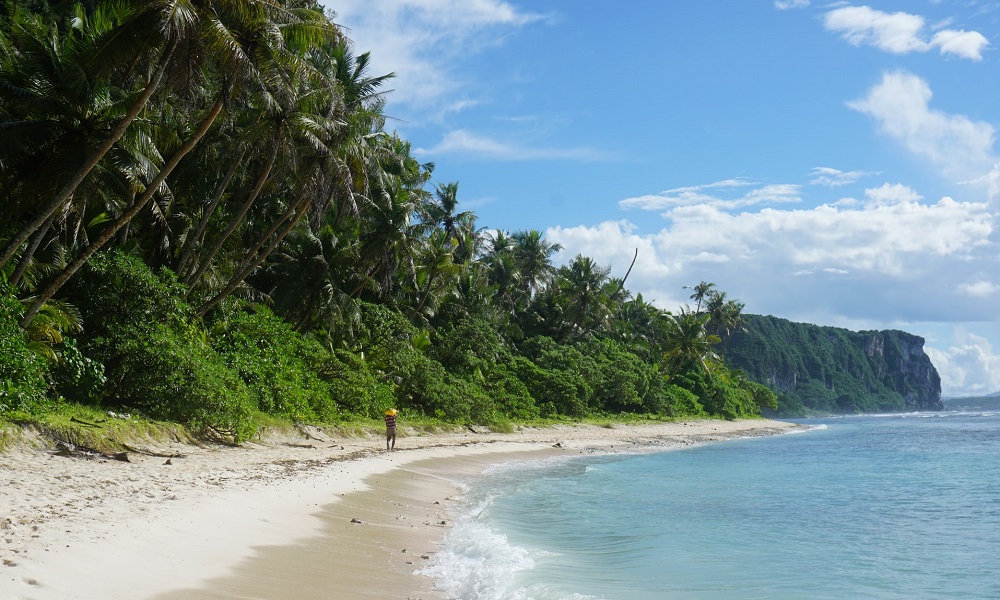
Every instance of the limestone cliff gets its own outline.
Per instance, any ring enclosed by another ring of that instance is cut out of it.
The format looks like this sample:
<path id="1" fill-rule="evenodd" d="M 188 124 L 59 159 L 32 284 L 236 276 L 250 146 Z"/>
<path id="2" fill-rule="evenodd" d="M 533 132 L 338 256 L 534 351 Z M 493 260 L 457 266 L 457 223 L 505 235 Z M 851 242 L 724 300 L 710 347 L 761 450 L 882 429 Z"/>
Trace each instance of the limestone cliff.
<path id="1" fill-rule="evenodd" d="M 779 415 L 799 415 L 811 412 L 860 413 L 942 410 L 939 375 L 923 349 L 924 340 L 918 336 L 896 330 L 852 332 L 846 329 L 797 323 L 771 316 L 745 315 L 745 330 L 734 335 L 724 352 L 726 360 L 734 367 L 746 371 L 751 378 L 769 386 L 779 394 Z"/>

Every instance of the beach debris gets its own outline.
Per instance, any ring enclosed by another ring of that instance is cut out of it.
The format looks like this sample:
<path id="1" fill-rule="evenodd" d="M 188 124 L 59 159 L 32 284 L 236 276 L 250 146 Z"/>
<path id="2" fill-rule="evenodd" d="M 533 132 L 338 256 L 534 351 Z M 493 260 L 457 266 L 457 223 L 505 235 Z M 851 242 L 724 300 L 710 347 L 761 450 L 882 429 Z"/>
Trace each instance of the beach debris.
<path id="1" fill-rule="evenodd" d="M 295 425 L 298 430 L 302 433 L 304 437 L 321 442 L 329 442 L 330 440 L 324 437 L 318 427 L 296 423 Z"/>
<path id="2" fill-rule="evenodd" d="M 558 448 L 563 448 L 563 446 L 562 442 L 557 442 L 551 447 Z"/>
<path id="3" fill-rule="evenodd" d="M 420 556 L 422 559 L 429 560 L 431 556 L 424 554 Z"/>
<path id="4" fill-rule="evenodd" d="M 129 457 L 128 452 L 119 452 L 115 453 L 103 452 L 84 447 L 78 447 L 71 443 L 60 440 L 56 440 L 54 454 L 58 456 L 86 458 L 93 459 L 111 459 L 126 462 L 136 462 Z"/>
<path id="5" fill-rule="evenodd" d="M 405 548 L 401 550 L 402 553 L 406 553 L 408 551 Z"/>
<path id="6" fill-rule="evenodd" d="M 172 465 L 172 459 L 169 458 L 165 461 L 164 465 Z"/>
<path id="7" fill-rule="evenodd" d="M 86 421 L 73 416 L 70 421 L 74 423 L 78 423 L 90 427 L 95 428 L 99 428 L 102 426 L 97 423 Z"/>
<path id="8" fill-rule="evenodd" d="M 149 456 L 168 458 L 186 458 L 185 454 L 178 452 L 163 453 L 145 449 L 132 447 L 123 443 L 120 445 L 129 452 L 136 454 L 141 454 Z"/>
<path id="9" fill-rule="evenodd" d="M 361 524 L 364 522 L 356 517 L 351 519 L 351 523 L 360 524 Z"/>

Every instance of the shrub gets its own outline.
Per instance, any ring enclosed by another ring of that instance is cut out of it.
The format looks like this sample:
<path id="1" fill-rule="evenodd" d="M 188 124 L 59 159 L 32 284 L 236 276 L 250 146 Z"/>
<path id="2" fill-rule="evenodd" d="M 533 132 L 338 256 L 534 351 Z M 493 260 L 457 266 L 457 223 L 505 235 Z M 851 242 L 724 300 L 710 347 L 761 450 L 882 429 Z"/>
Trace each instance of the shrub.
<path id="1" fill-rule="evenodd" d="M 321 356 L 315 356 L 312 360 L 313 367 L 329 387 L 330 395 L 338 406 L 351 413 L 368 418 L 375 419 L 381 418 L 386 408 L 396 405 L 395 386 L 378 378 L 369 365 L 361 356 L 346 350 L 340 350 Z"/>
<path id="2" fill-rule="evenodd" d="M 261 411 L 272 415 L 301 420 L 318 419 L 329 422 L 335 420 L 338 410 L 331 397 L 329 388 L 307 364 L 306 357 L 312 353 L 327 353 L 318 343 L 303 337 L 266 307 L 255 305 L 231 313 L 213 325 L 212 345 L 230 368 L 236 372 L 248 387 Z"/>
<path id="3" fill-rule="evenodd" d="M 29 349 L 27 341 L 18 323 L 23 312 L 23 307 L 6 287 L 0 287 L 0 413 L 19 411 L 32 412 L 44 404 L 48 387 L 45 377 L 46 373 L 46 363 Z"/>
<path id="4" fill-rule="evenodd" d="M 153 418 L 178 421 L 200 429 L 230 436 L 238 443 L 247 439 L 255 432 L 254 404 L 247 386 L 210 346 L 191 308 L 181 300 L 183 289 L 168 270 L 156 275 L 138 258 L 122 252 L 114 252 L 96 256 L 68 290 L 87 324 L 80 342 L 87 354 L 104 365 L 107 382 L 104 387 L 103 403 L 119 408 L 138 410 Z"/>

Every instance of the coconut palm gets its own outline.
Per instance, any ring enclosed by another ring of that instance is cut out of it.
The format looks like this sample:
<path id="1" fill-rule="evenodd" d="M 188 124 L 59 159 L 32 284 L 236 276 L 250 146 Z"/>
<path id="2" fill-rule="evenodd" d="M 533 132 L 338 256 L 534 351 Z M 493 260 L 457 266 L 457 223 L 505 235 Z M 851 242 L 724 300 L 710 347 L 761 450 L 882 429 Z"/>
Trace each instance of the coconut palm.
<path id="1" fill-rule="evenodd" d="M 29 323 L 40 306 L 57 292 L 91 257 L 140 212 L 165 183 L 167 178 L 180 162 L 202 139 L 222 111 L 227 100 L 247 89 L 258 89 L 262 77 L 271 72 L 275 56 L 292 49 L 285 43 L 286 37 L 299 43 L 309 31 L 313 33 L 312 40 L 325 39 L 333 34 L 332 26 L 324 26 L 314 13 L 282 11 L 280 3 L 263 0 L 223 0 L 207 5 L 196 7 L 180 0 L 160 0 L 151 4 L 153 8 L 168 9 L 172 28 L 167 28 L 167 45 L 173 44 L 174 37 L 183 39 L 187 42 L 183 47 L 192 60 L 186 64 L 196 63 L 205 55 L 211 56 L 212 66 L 222 73 L 221 84 L 211 95 L 214 100 L 195 129 L 163 165 L 140 197 L 80 253 L 38 296 L 21 319 L 22 328 Z M 200 37 L 192 28 L 200 24 L 207 26 Z M 272 19 L 283 17 L 291 21 L 284 24 Z"/>
<path id="2" fill-rule="evenodd" d="M 512 235 L 513 247 L 513 255 L 518 268 L 521 290 L 528 295 L 533 295 L 550 280 L 555 273 L 555 269 L 552 262 L 553 256 L 563 249 L 559 243 L 550 243 L 545 240 L 542 233 L 536 230 L 518 231 Z"/>
<path id="3" fill-rule="evenodd" d="M 586 338 L 605 325 L 610 312 L 609 283 L 610 267 L 599 266 L 592 258 L 579 255 L 568 265 L 559 270 L 557 283 L 565 304 L 565 316 L 567 326 L 561 341 L 565 342 L 571 337 Z"/>
<path id="4" fill-rule="evenodd" d="M 705 315 L 682 308 L 679 314 L 669 316 L 666 322 L 664 352 L 663 358 L 668 376 L 673 377 L 689 364 L 698 367 L 711 377 L 712 365 L 720 360 L 713 348 L 721 341 L 717 336 L 706 331 L 705 324 L 707 319 Z"/>

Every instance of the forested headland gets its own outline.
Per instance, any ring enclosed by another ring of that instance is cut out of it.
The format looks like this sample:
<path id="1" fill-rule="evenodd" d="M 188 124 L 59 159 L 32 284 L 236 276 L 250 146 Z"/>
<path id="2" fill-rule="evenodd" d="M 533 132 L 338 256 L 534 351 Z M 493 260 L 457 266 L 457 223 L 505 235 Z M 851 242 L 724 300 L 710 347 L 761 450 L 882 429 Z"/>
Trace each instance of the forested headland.
<path id="1" fill-rule="evenodd" d="M 241 442 L 273 420 L 329 424 L 377 418 L 392 405 L 406 417 L 507 427 L 513 422 L 612 415 L 749 417 L 777 404 L 774 392 L 728 366 L 717 354 L 740 324 L 743 305 L 705 281 L 692 288 L 692 305 L 666 312 L 627 289 L 627 265 L 601 265 L 586 256 L 557 260 L 561 248 L 534 230 L 496 232 L 460 206 L 459 174 L 441 174 L 413 157 L 409 143 L 387 128 L 386 99 L 392 74 L 371 73 L 369 53 L 359 51 L 314 0 L 168 0 L 64 2 L 0 0 L 0 419 L 20 422 L 71 409 L 92 409 L 180 423 L 197 432 Z"/>
<path id="2" fill-rule="evenodd" d="M 794 322 L 776 317 L 747 314 L 742 317 L 740 326 L 726 347 L 725 356 L 732 366 L 743 370 L 756 381 L 766 384 L 778 393 L 778 414 L 785 416 L 840 413 L 875 413 L 943 410 L 940 377 L 923 348 L 923 338 L 898 330 L 856 332 L 841 328 Z"/>

